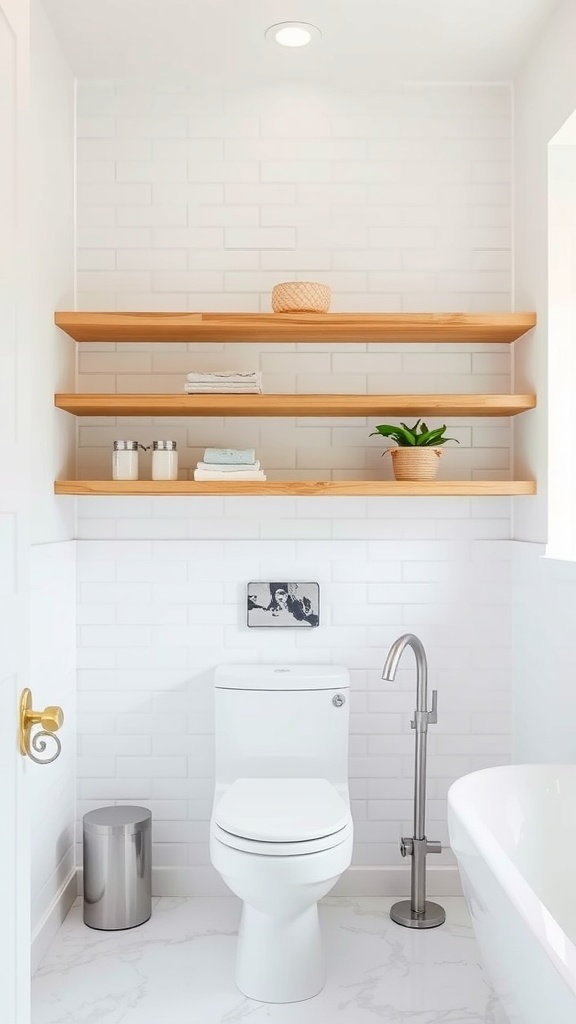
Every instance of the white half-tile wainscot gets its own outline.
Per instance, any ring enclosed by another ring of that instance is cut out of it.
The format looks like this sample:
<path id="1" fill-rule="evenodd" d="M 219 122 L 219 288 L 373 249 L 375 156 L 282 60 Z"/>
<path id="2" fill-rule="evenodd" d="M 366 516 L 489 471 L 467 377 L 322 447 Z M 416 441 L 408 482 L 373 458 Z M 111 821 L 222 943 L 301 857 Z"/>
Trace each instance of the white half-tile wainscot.
<path id="1" fill-rule="evenodd" d="M 448 784 L 468 771 L 509 761 L 511 727 L 509 498 L 142 498 L 79 498 L 78 583 L 78 648 L 79 814 L 107 802 L 141 802 L 153 809 L 154 890 L 157 895 L 216 895 L 225 891 L 208 858 L 208 829 L 213 789 L 213 667 L 220 662 L 329 662 L 345 664 L 352 673 L 350 770 L 355 836 L 354 865 L 337 890 L 345 894 L 407 893 L 408 871 L 397 850 L 400 835 L 411 834 L 414 736 L 409 723 L 415 704 L 414 662 L 408 653 L 395 683 L 382 683 L 381 671 L 389 645 L 402 631 L 415 631 L 427 645 L 431 685 L 439 690 L 439 723 L 429 733 L 428 836 L 447 842 L 445 801 Z M 259 579 L 318 580 L 321 588 L 321 625 L 311 630 L 256 630 L 245 626 L 245 583 Z M 458 892 L 454 860 L 448 849 L 430 865 L 430 893 Z"/>

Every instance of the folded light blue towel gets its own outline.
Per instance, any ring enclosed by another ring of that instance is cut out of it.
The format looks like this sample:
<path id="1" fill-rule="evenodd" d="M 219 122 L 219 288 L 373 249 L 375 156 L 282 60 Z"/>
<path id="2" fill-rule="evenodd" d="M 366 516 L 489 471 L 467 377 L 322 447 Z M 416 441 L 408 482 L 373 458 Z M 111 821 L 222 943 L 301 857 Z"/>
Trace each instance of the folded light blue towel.
<path id="1" fill-rule="evenodd" d="M 260 462 L 257 460 L 252 463 L 208 463 L 204 461 L 198 462 L 196 469 L 203 471 L 216 471 L 224 473 L 235 473 L 239 471 L 246 471 L 250 470 L 255 471 L 260 470 Z"/>
<path id="2" fill-rule="evenodd" d="M 255 461 L 255 449 L 249 449 L 242 450 L 234 449 L 229 449 L 207 448 L 204 454 L 204 462 L 217 465 L 225 464 L 234 465 L 240 464 L 245 465 L 252 465 Z"/>

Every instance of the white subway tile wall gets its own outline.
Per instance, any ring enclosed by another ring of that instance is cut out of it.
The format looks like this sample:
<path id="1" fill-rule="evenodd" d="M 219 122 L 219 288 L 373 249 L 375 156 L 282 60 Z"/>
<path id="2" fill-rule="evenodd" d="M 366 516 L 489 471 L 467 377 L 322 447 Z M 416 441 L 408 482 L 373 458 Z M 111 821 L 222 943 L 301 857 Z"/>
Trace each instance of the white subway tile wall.
<path id="1" fill-rule="evenodd" d="M 154 811 L 155 866 L 201 868 L 204 888 L 220 891 L 209 867 L 208 833 L 213 787 L 213 668 L 220 662 L 342 663 L 351 670 L 350 784 L 356 832 L 355 865 L 398 865 L 397 838 L 411 832 L 414 735 L 409 725 L 415 701 L 414 664 L 409 652 L 394 684 L 380 680 L 388 645 L 403 631 L 417 631 L 427 647 L 431 685 L 439 690 L 439 723 L 429 732 L 428 834 L 447 843 L 445 796 L 449 784 L 462 773 L 510 760 L 510 551 L 509 528 L 509 499 L 434 499 L 257 499 L 253 498 L 82 499 L 80 533 L 88 539 L 78 541 L 79 775 L 79 815 L 105 802 L 142 801 Z M 321 626 L 308 631 L 247 629 L 245 617 L 245 585 L 250 579 L 317 579 L 321 589 Z M 452 863 L 448 849 L 438 863 Z M 446 540 L 437 527 L 448 525 Z"/>
<path id="2" fill-rule="evenodd" d="M 508 86 L 411 85 L 372 95 L 321 95 L 310 89 L 206 95 L 201 104 L 194 91 L 83 82 L 78 86 L 78 302 L 81 309 L 269 311 L 272 286 L 280 280 L 321 280 L 332 287 L 332 310 L 499 311 L 510 310 L 510 195 L 511 95 Z M 252 345 L 93 345 L 79 350 L 78 390 L 89 392 L 182 392 L 186 370 L 228 366 L 262 370 L 266 392 L 338 393 L 503 392 L 510 390 L 510 347 L 268 344 Z M 178 440 L 180 478 L 189 478 L 206 445 L 255 445 L 270 479 L 366 479 L 391 476 L 390 460 L 381 458 L 382 442 L 368 436 L 375 420 L 174 419 L 81 421 L 78 473 L 85 478 L 109 477 L 111 440 L 128 432 L 147 445 L 160 434 Z M 461 446 L 444 450 L 443 475 L 457 479 L 501 479 L 510 476 L 508 421 L 496 421 L 487 432 L 462 419 L 449 422 Z M 151 472 L 145 455 L 141 474 Z"/>
<path id="3" fill-rule="evenodd" d="M 464 772 L 510 759 L 510 503 L 508 499 L 442 499 L 286 498 L 81 498 L 79 505 L 79 813 L 108 802 L 143 801 L 155 814 L 155 865 L 191 872 L 204 891 L 222 891 L 208 861 L 208 826 L 213 786 L 213 666 L 224 661 L 341 662 L 352 671 L 350 781 L 356 830 L 355 865 L 398 865 L 397 838 L 411 831 L 414 675 L 409 655 L 394 686 L 379 679 L 388 645 L 403 631 L 416 630 L 427 645 L 432 683 L 439 691 L 439 725 L 430 731 L 429 834 L 446 842 L 445 796 L 450 782 Z M 510 94 L 507 87 L 407 86 L 378 95 L 320 95 L 308 91 L 199 97 L 186 91 L 79 84 L 79 304 L 82 309 L 185 310 L 269 310 L 272 285 L 283 279 L 320 280 L 332 285 L 334 310 L 510 310 Z M 79 391 L 181 392 L 186 370 L 228 366 L 262 370 L 267 392 L 378 393 L 510 391 L 510 346 L 343 344 L 173 345 L 79 345 Z M 178 440 L 181 477 L 188 478 L 206 445 L 254 446 L 271 479 L 361 479 L 392 475 L 370 419 L 83 419 L 79 431 L 79 476 L 109 478 L 111 442 L 120 435 L 148 444 L 159 435 Z M 279 577 L 317 579 L 321 586 L 322 626 L 306 632 L 247 630 L 243 616 L 246 582 Z M 449 433 L 461 442 L 443 450 L 444 478 L 500 479 L 510 476 L 508 420 L 451 419 Z M 142 456 L 141 476 L 149 476 L 149 456 Z"/>

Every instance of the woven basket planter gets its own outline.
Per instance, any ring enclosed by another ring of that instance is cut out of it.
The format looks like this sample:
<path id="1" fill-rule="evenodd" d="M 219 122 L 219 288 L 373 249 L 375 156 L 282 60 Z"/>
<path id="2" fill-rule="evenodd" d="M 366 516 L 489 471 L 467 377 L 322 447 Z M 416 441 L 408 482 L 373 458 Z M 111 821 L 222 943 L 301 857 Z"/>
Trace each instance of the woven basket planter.
<path id="1" fill-rule="evenodd" d="M 391 456 L 395 480 L 402 480 L 423 481 L 436 479 L 438 474 L 440 457 L 442 453 L 441 448 L 427 447 L 399 447 L 387 449 Z"/>
<path id="2" fill-rule="evenodd" d="M 274 286 L 272 293 L 272 308 L 275 313 L 290 312 L 308 312 L 323 313 L 328 312 L 330 306 L 331 292 L 328 286 L 314 282 L 284 282 Z"/>

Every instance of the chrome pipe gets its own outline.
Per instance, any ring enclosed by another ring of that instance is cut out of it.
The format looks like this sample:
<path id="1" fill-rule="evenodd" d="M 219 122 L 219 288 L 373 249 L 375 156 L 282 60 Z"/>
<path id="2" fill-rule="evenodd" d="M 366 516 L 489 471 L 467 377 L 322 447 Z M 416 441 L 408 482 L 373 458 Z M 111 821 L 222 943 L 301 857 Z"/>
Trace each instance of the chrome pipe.
<path id="1" fill-rule="evenodd" d="M 425 828 L 427 743 L 428 725 L 437 723 L 437 691 L 432 692 L 432 707 L 428 711 L 427 661 L 424 646 L 416 635 L 409 633 L 401 636 L 391 646 L 382 671 L 382 680 L 394 681 L 405 647 L 411 647 L 415 656 L 417 673 L 416 690 L 416 708 L 411 725 L 415 732 L 414 810 L 413 838 L 401 838 L 401 856 L 411 855 L 411 897 L 409 901 L 402 901 L 394 905 L 390 912 L 392 920 L 401 925 L 414 928 L 427 928 L 439 926 L 445 921 L 445 912 L 441 906 L 426 900 L 426 854 L 441 852 L 441 843 L 427 840 Z"/>

